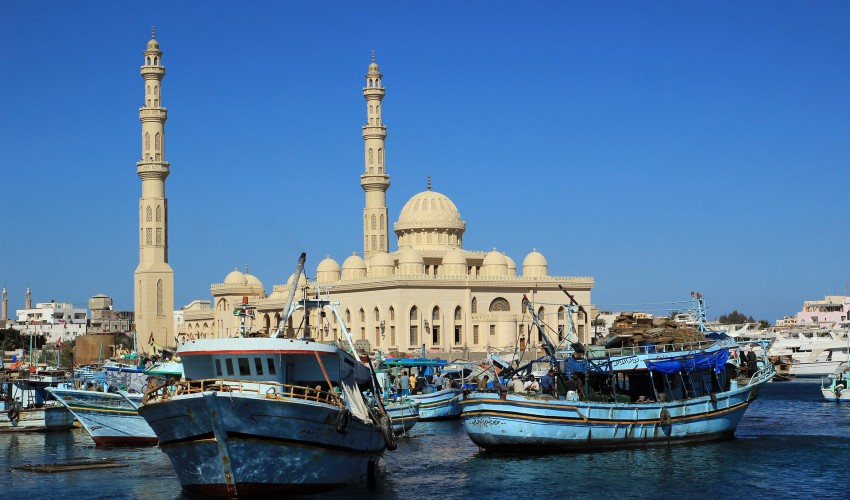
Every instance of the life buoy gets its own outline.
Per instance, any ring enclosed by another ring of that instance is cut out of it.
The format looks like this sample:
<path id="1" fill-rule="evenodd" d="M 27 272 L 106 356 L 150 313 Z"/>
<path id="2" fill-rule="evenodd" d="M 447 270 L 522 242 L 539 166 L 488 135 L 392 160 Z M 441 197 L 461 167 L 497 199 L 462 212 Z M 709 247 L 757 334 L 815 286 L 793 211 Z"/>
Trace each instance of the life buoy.
<path id="1" fill-rule="evenodd" d="M 383 414 L 380 419 L 380 423 L 381 429 L 385 442 L 387 450 L 393 451 L 397 449 L 397 442 L 395 434 L 393 429 L 392 424 L 391 418 L 387 415 Z"/>
<path id="2" fill-rule="evenodd" d="M 664 425 L 670 425 L 671 421 L 672 421 L 671 416 L 667 408 L 662 408 L 659 419 L 661 424 Z"/>
<path id="3" fill-rule="evenodd" d="M 13 408 L 8 411 L 7 415 L 9 419 L 10 422 L 17 422 L 20 418 L 20 413 L 18 409 L 17 408 Z"/>
<path id="4" fill-rule="evenodd" d="M 336 424 L 337 432 L 342 434 L 347 433 L 350 425 L 351 413 L 346 407 L 340 410 L 337 416 L 337 420 Z"/>

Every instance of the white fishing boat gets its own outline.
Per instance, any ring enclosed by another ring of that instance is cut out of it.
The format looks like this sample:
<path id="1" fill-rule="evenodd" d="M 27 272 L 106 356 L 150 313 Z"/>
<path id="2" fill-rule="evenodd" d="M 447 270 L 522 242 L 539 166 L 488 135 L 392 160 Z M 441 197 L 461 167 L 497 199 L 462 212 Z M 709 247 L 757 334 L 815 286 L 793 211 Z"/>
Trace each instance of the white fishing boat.
<path id="1" fill-rule="evenodd" d="M 823 396 L 827 401 L 840 402 L 845 402 L 850 401 L 850 375 L 850 370 L 849 372 L 846 363 L 837 369 L 835 373 L 821 380 L 821 391 Z"/>
<path id="2" fill-rule="evenodd" d="M 405 434 L 412 429 L 419 420 L 419 411 L 420 403 L 407 397 L 403 398 L 391 399 L 384 403 L 385 409 L 392 421 L 393 431 L 397 434 Z"/>
<path id="3" fill-rule="evenodd" d="M 292 312 L 299 307 L 311 310 L 332 310 L 353 352 L 354 346 L 334 303 L 323 299 L 304 299 L 291 306 L 294 286 L 285 306 L 280 330 L 270 338 L 234 338 L 191 340 L 177 348 L 184 367 L 185 380 L 175 384 L 164 384 L 147 392 L 139 412 L 156 433 L 162 450 L 169 456 L 184 490 L 230 497 L 324 491 L 361 481 L 374 482 L 378 462 L 386 448 L 396 446 L 389 416 L 369 408 L 362 392 L 372 386 L 372 371 L 344 349 L 305 338 L 285 338 L 280 336 Z M 303 268 L 303 253 L 296 272 L 296 284 Z"/>

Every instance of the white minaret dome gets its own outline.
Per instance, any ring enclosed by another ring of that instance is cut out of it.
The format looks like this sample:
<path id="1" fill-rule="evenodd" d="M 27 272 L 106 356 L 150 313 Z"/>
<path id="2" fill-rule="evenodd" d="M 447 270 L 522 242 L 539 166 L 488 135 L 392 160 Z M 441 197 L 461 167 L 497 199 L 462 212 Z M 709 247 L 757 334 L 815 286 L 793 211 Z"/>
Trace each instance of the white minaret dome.
<path id="1" fill-rule="evenodd" d="M 523 262 L 523 276 L 536 277 L 534 276 L 541 277 L 548 275 L 548 264 L 544 256 L 535 249 L 526 256 Z"/>
<path id="2" fill-rule="evenodd" d="M 493 250 L 486 255 L 482 263 L 481 271 L 481 275 L 486 276 L 504 276 L 508 274 L 508 268 L 505 256 L 494 248 Z"/>
<path id="3" fill-rule="evenodd" d="M 367 267 L 365 261 L 355 252 L 343 262 L 342 271 L 342 279 L 344 280 L 361 279 L 366 278 L 367 272 Z"/>
<path id="4" fill-rule="evenodd" d="M 317 267 L 316 280 L 320 283 L 328 283 L 335 282 L 340 280 L 341 272 L 339 264 L 333 259 L 328 256 L 321 261 Z"/>
<path id="5" fill-rule="evenodd" d="M 224 284 L 239 285 L 249 284 L 244 274 L 234 267 L 234 270 L 227 275 L 224 280 Z"/>
<path id="6" fill-rule="evenodd" d="M 380 252 L 375 254 L 369 259 L 368 266 L 368 276 L 377 278 L 380 277 L 389 277 L 394 274 L 395 264 L 392 258 L 385 252 Z"/>

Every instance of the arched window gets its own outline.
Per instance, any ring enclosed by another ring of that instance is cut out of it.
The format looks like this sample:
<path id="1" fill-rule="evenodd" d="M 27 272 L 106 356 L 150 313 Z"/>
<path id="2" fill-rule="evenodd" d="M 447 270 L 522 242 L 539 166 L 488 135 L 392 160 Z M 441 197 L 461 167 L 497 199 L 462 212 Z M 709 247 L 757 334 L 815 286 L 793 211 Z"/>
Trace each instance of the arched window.
<path id="1" fill-rule="evenodd" d="M 455 321 L 460 321 L 462 318 L 462 310 L 460 306 L 457 306 L 455 310 L 454 317 Z"/>
<path id="2" fill-rule="evenodd" d="M 361 307 L 360 311 L 360 315 L 359 313 L 361 323 L 365 322 L 365 312 Z"/>
<path id="3" fill-rule="evenodd" d="M 416 306 L 413 306 L 410 310 L 410 320 L 415 322 L 418 318 L 418 311 Z"/>
<path id="4" fill-rule="evenodd" d="M 347 309 L 345 313 L 345 321 L 348 325 L 349 324 L 351 323 L 351 313 L 349 309 Z"/>
<path id="5" fill-rule="evenodd" d="M 161 147 L 161 135 L 160 133 L 156 133 L 155 138 L 155 149 L 156 151 L 160 151 Z"/>
<path id="6" fill-rule="evenodd" d="M 440 317 L 440 310 L 438 306 L 435 306 L 432 311 L 432 321 L 439 321 Z"/>
<path id="7" fill-rule="evenodd" d="M 383 165 L 383 152 L 382 148 L 379 148 L 378 151 L 378 163 L 379 165 Z"/>
<path id="8" fill-rule="evenodd" d="M 146 151 L 150 150 L 150 134 L 146 132 L 145 134 L 144 145 Z"/>
<path id="9" fill-rule="evenodd" d="M 151 222 L 152 220 L 152 208 L 149 206 L 147 206 L 146 209 L 146 222 Z"/>
<path id="10" fill-rule="evenodd" d="M 377 239 L 375 235 L 372 235 L 371 238 L 371 249 L 373 250 L 377 250 Z"/>
<path id="11" fill-rule="evenodd" d="M 369 113 L 372 114 L 374 113 L 374 108 L 371 104 L 369 107 Z"/>
<path id="12" fill-rule="evenodd" d="M 476 310 L 478 309 L 477 304 L 477 298 L 475 297 L 473 297 L 471 305 L 471 313 L 473 314 L 477 314 L 478 311 Z"/>
<path id="13" fill-rule="evenodd" d="M 152 228 L 147 228 L 146 231 L 146 244 L 148 245 L 152 245 Z"/>
<path id="14" fill-rule="evenodd" d="M 384 216 L 383 213 L 380 217 L 380 229 L 384 230 Z"/>
<path id="15" fill-rule="evenodd" d="M 540 307 L 538 311 L 538 318 L 542 319 L 540 320 L 543 321 L 544 321 L 545 314 L 545 310 L 544 307 Z"/>
<path id="16" fill-rule="evenodd" d="M 162 280 L 157 280 L 156 299 L 156 304 L 157 316 L 163 316 L 163 284 Z"/>
<path id="17" fill-rule="evenodd" d="M 510 307 L 508 301 L 502 297 L 498 297 L 491 302 L 489 310 L 491 312 L 510 312 Z"/>
<path id="18" fill-rule="evenodd" d="M 377 223 L 377 219 L 375 215 L 373 214 L 371 217 L 371 229 L 376 229 Z"/>
<path id="19" fill-rule="evenodd" d="M 378 308 L 376 307 L 374 310 L 374 318 L 376 322 L 380 321 L 380 313 Z"/>
<path id="20" fill-rule="evenodd" d="M 156 209 L 156 222 L 162 222 L 162 208 L 159 204 Z"/>
<path id="21" fill-rule="evenodd" d="M 558 310 L 557 320 L 562 321 L 565 319 L 565 309 L 562 305 Z"/>
<path id="22" fill-rule="evenodd" d="M 389 309 L 389 313 L 390 319 L 391 321 L 395 320 L 394 308 L 391 306 Z"/>
<path id="23" fill-rule="evenodd" d="M 374 151 L 371 147 L 368 152 L 368 162 L 370 165 L 374 163 Z"/>

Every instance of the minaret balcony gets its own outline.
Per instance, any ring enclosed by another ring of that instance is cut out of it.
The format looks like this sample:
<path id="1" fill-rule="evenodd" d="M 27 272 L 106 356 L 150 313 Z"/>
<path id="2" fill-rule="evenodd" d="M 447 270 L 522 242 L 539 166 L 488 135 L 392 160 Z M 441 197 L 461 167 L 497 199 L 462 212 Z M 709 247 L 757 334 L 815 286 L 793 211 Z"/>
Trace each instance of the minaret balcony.
<path id="1" fill-rule="evenodd" d="M 163 107 L 156 108 L 140 107 L 139 112 L 140 119 L 142 122 L 151 121 L 156 121 L 163 122 L 167 120 L 167 108 Z"/>
<path id="2" fill-rule="evenodd" d="M 385 96 L 385 89 L 382 87 L 364 87 L 363 90 L 364 97 L 367 99 L 373 98 L 381 99 Z"/>
<path id="3" fill-rule="evenodd" d="M 170 172 L 169 168 L 171 163 L 167 162 L 157 162 L 139 161 L 137 164 L 137 174 L 144 179 L 145 178 L 165 178 Z"/>
<path id="4" fill-rule="evenodd" d="M 363 131 L 363 135 L 364 139 L 385 139 L 387 135 L 386 126 L 381 125 L 381 126 L 366 125 L 362 127 Z"/>
<path id="5" fill-rule="evenodd" d="M 140 74 L 146 79 L 162 79 L 165 74 L 165 67 L 161 66 L 142 66 L 140 69 Z"/>

